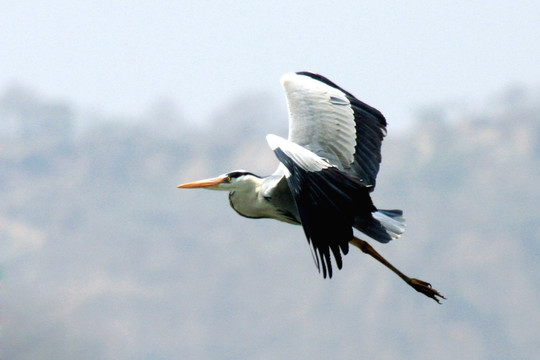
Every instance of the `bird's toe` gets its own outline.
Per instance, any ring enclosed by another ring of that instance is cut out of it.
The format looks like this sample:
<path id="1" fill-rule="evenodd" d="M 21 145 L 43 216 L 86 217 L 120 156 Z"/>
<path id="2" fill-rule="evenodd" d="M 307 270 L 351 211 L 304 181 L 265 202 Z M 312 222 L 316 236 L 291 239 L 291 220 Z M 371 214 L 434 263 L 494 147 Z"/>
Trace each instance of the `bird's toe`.
<path id="1" fill-rule="evenodd" d="M 431 298 L 440 304 L 440 299 L 446 299 L 444 295 L 440 294 L 437 290 L 433 289 L 430 283 L 417 279 L 413 278 L 408 282 L 410 286 L 411 286 L 417 291 Z"/>

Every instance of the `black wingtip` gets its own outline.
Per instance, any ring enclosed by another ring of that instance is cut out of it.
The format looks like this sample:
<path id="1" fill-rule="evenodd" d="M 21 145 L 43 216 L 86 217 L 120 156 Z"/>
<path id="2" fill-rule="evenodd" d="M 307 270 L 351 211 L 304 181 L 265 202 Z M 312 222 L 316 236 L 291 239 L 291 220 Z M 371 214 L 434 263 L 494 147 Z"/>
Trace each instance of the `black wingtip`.
<path id="1" fill-rule="evenodd" d="M 327 78 L 319 74 L 314 73 L 306 71 L 300 71 L 295 74 L 300 75 L 307 76 L 314 79 L 318 81 L 320 81 L 330 86 L 340 90 L 345 91 Z"/>

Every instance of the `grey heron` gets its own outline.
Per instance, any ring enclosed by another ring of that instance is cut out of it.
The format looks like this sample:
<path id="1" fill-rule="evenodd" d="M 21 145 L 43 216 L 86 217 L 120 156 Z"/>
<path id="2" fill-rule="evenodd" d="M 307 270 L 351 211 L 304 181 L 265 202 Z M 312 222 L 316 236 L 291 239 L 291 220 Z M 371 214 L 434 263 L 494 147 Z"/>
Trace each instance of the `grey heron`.
<path id="1" fill-rule="evenodd" d="M 240 215 L 250 218 L 271 218 L 293 224 L 302 225 L 316 264 L 324 277 L 332 277 L 332 256 L 339 270 L 343 267 L 342 256 L 348 253 L 350 243 L 388 267 L 413 288 L 438 302 L 445 297 L 426 282 L 406 276 L 386 260 L 367 242 L 354 235 L 353 228 L 359 231 L 363 237 L 383 243 L 399 238 L 405 230 L 405 221 L 401 210 L 381 210 L 376 208 L 369 194 L 374 190 L 381 160 L 381 145 L 386 132 L 386 119 L 379 111 L 357 99 L 353 95 L 323 76 L 308 72 L 298 72 L 284 75 L 281 80 L 286 96 L 289 113 L 289 130 L 288 139 L 273 135 L 267 135 L 267 141 L 280 163 L 276 171 L 270 176 L 261 177 L 244 170 L 233 171 L 213 178 L 182 184 L 177 188 L 199 188 L 228 191 L 230 205 Z"/>

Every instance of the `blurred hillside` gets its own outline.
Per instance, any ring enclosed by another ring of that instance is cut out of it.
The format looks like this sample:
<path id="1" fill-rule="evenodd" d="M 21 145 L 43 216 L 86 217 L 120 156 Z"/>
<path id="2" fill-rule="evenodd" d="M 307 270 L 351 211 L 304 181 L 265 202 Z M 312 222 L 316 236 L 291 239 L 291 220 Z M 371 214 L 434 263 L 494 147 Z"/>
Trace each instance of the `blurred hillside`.
<path id="1" fill-rule="evenodd" d="M 405 134 L 389 134 L 383 146 L 383 162 L 373 200 L 381 208 L 403 208 L 409 225 L 404 238 L 387 245 L 374 245 L 407 274 L 429 281 L 449 298 L 442 307 L 414 292 L 392 273 L 354 249 L 344 260 L 344 269 L 326 281 L 316 271 L 301 228 L 268 220 L 252 220 L 239 217 L 229 207 L 226 193 L 177 190 L 176 184 L 243 168 L 265 175 L 273 172 L 278 162 L 264 141 L 267 132 L 286 136 L 287 121 L 283 103 L 267 99 L 264 93 L 241 98 L 220 113 L 205 128 L 195 127 L 165 101 L 137 119 L 113 119 L 105 115 L 81 113 L 71 104 L 43 98 L 26 88 L 7 88 L 0 97 L 0 252 L 2 274 L 2 348 L 7 359 L 203 359 L 372 358 L 464 359 L 532 359 L 539 353 L 540 313 L 540 218 L 540 95 L 525 91 L 511 90 L 473 111 L 454 106 L 430 107 L 420 113 L 416 125 Z M 81 126 L 80 118 L 94 117 L 89 125 Z"/>

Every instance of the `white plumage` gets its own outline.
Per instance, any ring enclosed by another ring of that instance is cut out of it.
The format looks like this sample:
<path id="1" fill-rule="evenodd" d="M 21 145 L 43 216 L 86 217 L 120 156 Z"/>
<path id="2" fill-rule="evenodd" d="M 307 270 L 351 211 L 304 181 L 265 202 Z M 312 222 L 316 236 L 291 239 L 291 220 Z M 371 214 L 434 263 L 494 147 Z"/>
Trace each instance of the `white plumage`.
<path id="1" fill-rule="evenodd" d="M 317 172 L 332 166 L 332 167 L 336 167 L 328 162 L 329 161 L 322 158 L 306 148 L 273 134 L 269 134 L 266 138 L 272 150 L 279 148 L 301 168 L 306 171 L 313 172 Z M 277 168 L 281 170 L 281 167 Z"/>
<path id="2" fill-rule="evenodd" d="M 306 148 L 319 155 L 326 158 L 333 164 L 342 170 L 348 167 L 354 160 L 356 137 L 354 113 L 347 98 L 343 92 L 308 76 L 291 73 L 283 76 L 281 80 L 287 99 L 289 114 L 289 133 L 288 140 Z"/>

